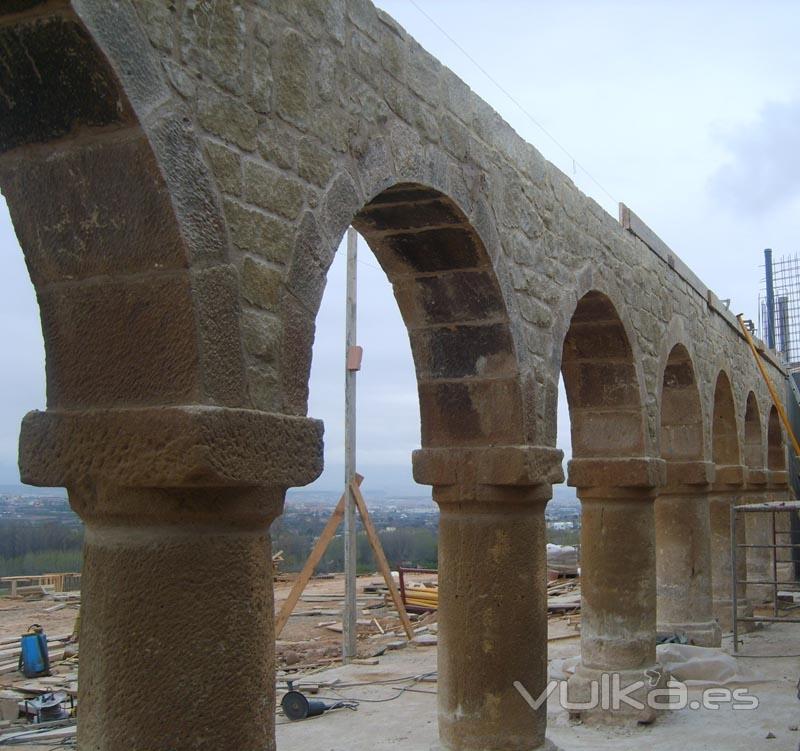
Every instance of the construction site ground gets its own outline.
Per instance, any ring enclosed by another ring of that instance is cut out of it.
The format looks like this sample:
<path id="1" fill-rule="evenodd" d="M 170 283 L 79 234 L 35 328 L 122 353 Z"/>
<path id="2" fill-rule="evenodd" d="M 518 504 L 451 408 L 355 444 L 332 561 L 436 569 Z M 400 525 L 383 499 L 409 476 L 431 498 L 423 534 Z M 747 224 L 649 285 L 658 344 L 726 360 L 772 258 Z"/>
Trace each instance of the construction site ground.
<path id="1" fill-rule="evenodd" d="M 278 748 L 287 751 L 304 748 L 322 751 L 369 751 L 399 747 L 419 751 L 437 747 L 436 615 L 415 619 L 416 638 L 409 644 L 382 593 L 362 591 L 380 583 L 380 578 L 374 575 L 359 578 L 359 664 L 340 665 L 340 634 L 335 630 L 341 621 L 343 578 L 312 580 L 276 644 L 279 703 L 290 679 L 313 700 L 358 702 L 356 709 L 340 708 L 300 722 L 291 722 L 277 709 L 276 728 Z M 562 751 L 638 751 L 644 747 L 659 751 L 797 751 L 800 747 L 800 703 L 797 685 L 800 674 L 800 624 L 775 624 L 743 636 L 742 653 L 749 655 L 775 655 L 737 658 L 743 674 L 751 676 L 746 690 L 760 700 L 756 710 L 705 709 L 662 712 L 654 725 L 608 729 L 576 724 L 559 705 L 557 691 L 548 701 L 548 736 Z M 78 604 L 46 598 L 35 601 L 0 599 L 0 642 L 20 636 L 33 623 L 41 623 L 49 635 L 62 636 L 72 631 Z M 553 667 L 580 654 L 579 616 L 566 607 L 580 595 L 578 589 L 568 589 L 550 599 L 557 604 L 550 621 L 549 658 Z M 67 687 L 74 691 L 77 657 L 53 662 L 54 677 L 30 682 L 14 671 L 0 674 L 2 688 Z M 291 580 L 275 584 L 276 613 L 290 590 Z M 41 743 L 12 746 L 27 751 L 42 748 Z M 0 727 L 0 748 L 10 730 Z M 701 688 L 690 688 L 690 698 L 700 697 Z M 723 643 L 730 652 L 731 638 L 727 635 Z M 63 645 L 55 643 L 53 649 L 60 655 Z M 61 747 L 55 737 L 51 748 Z"/>

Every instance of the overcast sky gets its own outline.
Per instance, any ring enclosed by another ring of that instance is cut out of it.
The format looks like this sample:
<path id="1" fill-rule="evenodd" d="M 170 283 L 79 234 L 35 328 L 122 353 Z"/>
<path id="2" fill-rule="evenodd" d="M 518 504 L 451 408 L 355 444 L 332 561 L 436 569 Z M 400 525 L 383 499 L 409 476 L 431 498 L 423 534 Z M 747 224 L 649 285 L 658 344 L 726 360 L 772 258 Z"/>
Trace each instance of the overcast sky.
<path id="1" fill-rule="evenodd" d="M 763 247 L 772 247 L 778 256 L 797 252 L 800 179 L 800 4 L 793 2 L 654 2 L 576 1 L 382 0 L 377 4 L 391 14 L 423 45 L 488 101 L 515 129 L 615 216 L 620 199 L 638 213 L 721 298 L 732 298 L 732 311 L 755 317 Z M 419 417 L 409 344 L 390 289 L 369 250 L 362 243 L 359 270 L 359 341 L 365 348 L 364 368 L 359 376 L 359 466 L 372 492 L 423 493 L 410 478 L 410 451 L 419 445 Z M 5 206 L 0 204 L 0 342 L 6 355 L 0 368 L 0 484 L 17 482 L 16 449 L 19 421 L 27 409 L 44 407 L 43 349 L 35 299 Z M 319 320 L 311 388 L 311 414 L 326 420 L 326 472 L 315 487 L 333 489 L 341 486 L 343 399 L 344 253 L 336 255 Z M 559 445 L 569 453 L 568 421 L 562 404 L 559 421 Z M 443 28 L 491 76 L 486 76 L 425 14 Z M 532 120 L 536 120 L 571 153 L 568 157 Z M 513 103 L 490 78 L 507 90 L 526 112 Z M 602 189 L 572 161 L 589 171 Z"/>

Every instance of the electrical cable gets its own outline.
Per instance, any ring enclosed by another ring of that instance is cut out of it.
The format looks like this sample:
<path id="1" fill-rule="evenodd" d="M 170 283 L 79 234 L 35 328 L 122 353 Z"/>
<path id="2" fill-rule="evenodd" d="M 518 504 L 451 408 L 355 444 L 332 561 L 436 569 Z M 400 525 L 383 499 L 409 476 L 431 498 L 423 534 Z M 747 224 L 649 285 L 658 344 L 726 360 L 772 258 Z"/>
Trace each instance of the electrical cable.
<path id="1" fill-rule="evenodd" d="M 613 203 L 618 203 L 617 199 L 573 156 L 534 116 L 530 114 L 516 98 L 504 87 L 479 63 L 475 60 L 465 48 L 461 45 L 439 24 L 425 11 L 421 8 L 415 0 L 409 0 L 412 5 L 435 27 L 493 84 L 535 125 L 572 161 L 574 169 L 579 168 Z"/>

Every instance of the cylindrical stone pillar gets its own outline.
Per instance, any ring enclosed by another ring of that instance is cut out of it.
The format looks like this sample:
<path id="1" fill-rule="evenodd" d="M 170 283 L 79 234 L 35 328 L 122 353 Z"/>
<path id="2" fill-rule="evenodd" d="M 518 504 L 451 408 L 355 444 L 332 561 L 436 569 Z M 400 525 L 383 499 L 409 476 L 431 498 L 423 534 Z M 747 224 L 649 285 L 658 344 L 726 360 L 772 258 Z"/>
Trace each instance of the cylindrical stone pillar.
<path id="1" fill-rule="evenodd" d="M 23 480 L 32 484 L 68 487 L 71 505 L 86 524 L 83 571 L 78 746 L 89 751 L 148 750 L 157 751 L 269 751 L 274 749 L 274 620 L 269 525 L 281 511 L 286 488 L 311 482 L 322 469 L 322 424 L 314 420 L 245 409 L 186 405 L 152 408 L 33 412 L 24 418 L 20 442 L 20 467 Z"/>
<path id="2" fill-rule="evenodd" d="M 552 483 L 563 481 L 562 452 L 548 447 L 500 446 L 477 449 L 461 448 L 428 448 L 413 453 L 415 481 L 433 486 L 433 497 L 440 507 L 439 562 L 438 726 L 441 746 L 448 751 L 554 751 L 554 746 L 546 737 L 546 700 L 535 710 L 533 706 L 547 686 L 546 542 L 544 508 L 552 493 Z"/>
<path id="3" fill-rule="evenodd" d="M 721 630 L 713 615 L 710 536 L 710 519 L 707 495 L 703 487 L 680 486 L 661 491 L 655 504 L 657 601 L 657 629 L 660 634 L 669 635 L 676 634 L 685 636 L 689 643 L 699 646 L 719 647 L 721 643 Z"/>
<path id="4" fill-rule="evenodd" d="M 771 501 L 777 502 L 786 501 L 789 497 L 788 472 L 780 470 L 773 470 L 768 472 L 768 487 Z M 795 580 L 791 548 L 777 548 L 777 559 L 778 579 L 783 582 Z M 778 543 L 783 544 L 791 542 L 791 537 L 789 533 L 791 529 L 790 512 L 780 512 L 775 515 L 776 538 Z"/>
<path id="5" fill-rule="evenodd" d="M 568 684 L 570 702 L 582 703 L 591 700 L 593 684 L 602 692 L 604 675 L 616 674 L 622 688 L 642 681 L 642 688 L 632 693 L 631 698 L 642 705 L 640 710 L 623 702 L 618 708 L 600 705 L 579 711 L 582 720 L 597 723 L 636 721 L 651 722 L 656 713 L 646 702 L 648 691 L 665 685 L 666 679 L 656 661 L 656 560 L 655 551 L 654 488 L 579 488 L 578 493 L 582 506 L 581 533 L 581 663 Z"/>
<path id="6" fill-rule="evenodd" d="M 713 612 L 723 632 L 732 630 L 733 583 L 731 535 L 731 515 L 733 506 L 739 502 L 744 480 L 744 467 L 737 465 L 717 466 L 716 480 L 708 496 L 711 534 L 711 555 Z M 746 586 L 740 583 L 737 587 L 738 613 L 740 617 L 752 614 L 746 599 Z M 739 582 L 747 579 L 746 550 L 740 547 L 737 551 L 737 568 L 736 577 Z M 737 542 L 745 542 L 744 524 L 739 524 Z M 742 631 L 750 627 L 742 624 Z"/>
<path id="7" fill-rule="evenodd" d="M 95 751 L 117 751 L 122 748 L 141 749 L 266 751 L 274 748 L 275 705 L 272 570 L 268 525 L 282 508 L 284 490 L 246 489 L 128 489 L 111 487 L 70 491 L 71 504 L 86 524 L 83 574 L 78 746 Z"/>
<path id="8" fill-rule="evenodd" d="M 442 746 L 450 751 L 528 751 L 553 748 L 546 738 L 546 701 L 534 711 L 516 685 L 517 681 L 534 700 L 544 691 L 547 681 L 546 543 L 544 510 L 551 493 L 550 485 L 531 488 L 497 488 L 492 500 L 478 500 L 459 487 L 434 488 L 434 498 L 440 506 L 439 557 L 439 612 L 438 694 L 439 734 Z"/>
<path id="9" fill-rule="evenodd" d="M 742 549 L 746 559 L 746 572 L 749 580 L 758 581 L 767 581 L 772 579 L 772 550 L 767 546 L 772 544 L 772 518 L 770 514 L 754 513 L 739 514 L 744 530 L 744 540 L 747 545 L 765 546 L 763 547 L 750 547 Z M 748 468 L 746 485 L 740 494 L 739 504 L 746 505 L 767 502 L 769 498 L 767 487 L 767 474 L 765 470 Z M 748 584 L 745 591 L 749 604 L 765 603 L 772 600 L 773 589 L 769 584 Z"/>

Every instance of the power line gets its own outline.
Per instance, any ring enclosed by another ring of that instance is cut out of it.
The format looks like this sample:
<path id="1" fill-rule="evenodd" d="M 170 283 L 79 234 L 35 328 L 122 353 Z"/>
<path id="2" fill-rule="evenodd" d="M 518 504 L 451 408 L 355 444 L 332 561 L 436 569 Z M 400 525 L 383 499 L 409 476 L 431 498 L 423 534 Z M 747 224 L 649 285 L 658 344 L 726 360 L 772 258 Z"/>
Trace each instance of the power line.
<path id="1" fill-rule="evenodd" d="M 536 126 L 573 162 L 573 171 L 579 168 L 613 203 L 618 203 L 617 199 L 577 160 L 565 146 L 551 133 L 503 86 L 460 44 L 414 0 L 409 0 L 412 5 L 432 24 L 493 84 Z"/>

